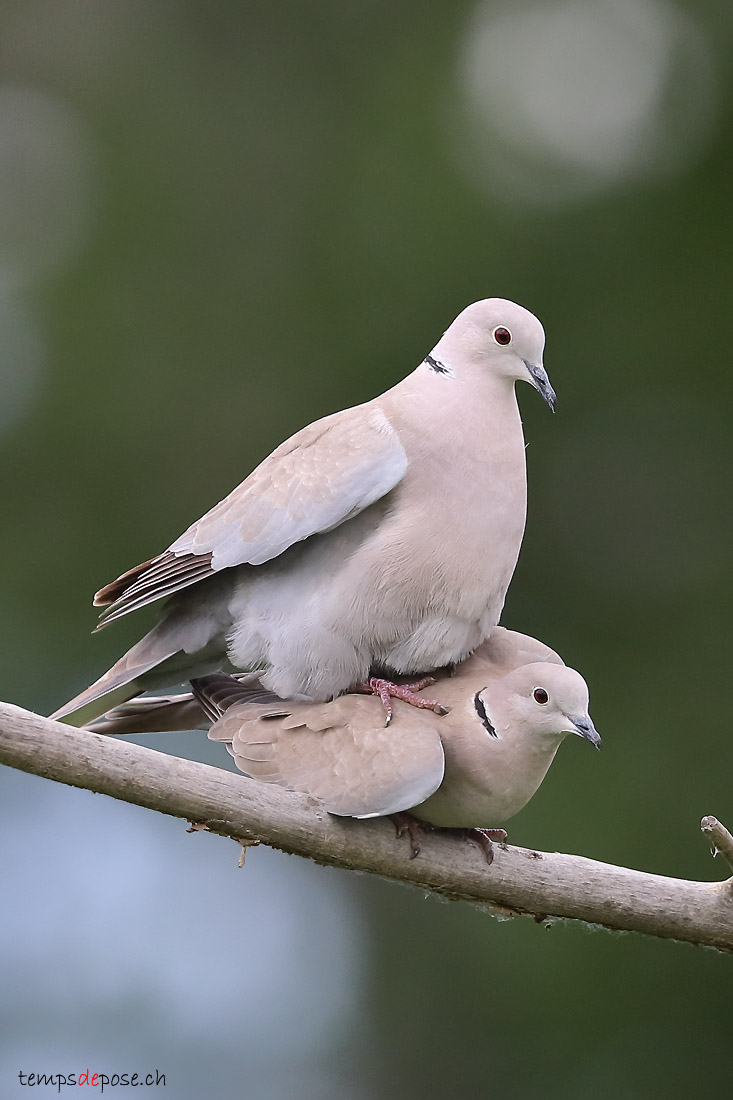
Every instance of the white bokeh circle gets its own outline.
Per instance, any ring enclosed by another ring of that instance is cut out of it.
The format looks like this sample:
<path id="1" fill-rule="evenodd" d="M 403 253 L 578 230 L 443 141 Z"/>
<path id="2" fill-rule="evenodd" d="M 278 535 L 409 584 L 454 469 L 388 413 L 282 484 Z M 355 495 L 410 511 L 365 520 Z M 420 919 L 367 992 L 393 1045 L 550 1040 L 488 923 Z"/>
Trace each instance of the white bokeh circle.
<path id="1" fill-rule="evenodd" d="M 469 21 L 458 61 L 459 105 L 452 118 L 460 162 L 476 182 L 508 201 L 551 203 L 583 198 L 623 182 L 674 174 L 694 161 L 706 144 L 715 114 L 715 61 L 710 43 L 699 23 L 669 0 L 567 0 L 515 3 L 509 9 L 481 0 Z"/>

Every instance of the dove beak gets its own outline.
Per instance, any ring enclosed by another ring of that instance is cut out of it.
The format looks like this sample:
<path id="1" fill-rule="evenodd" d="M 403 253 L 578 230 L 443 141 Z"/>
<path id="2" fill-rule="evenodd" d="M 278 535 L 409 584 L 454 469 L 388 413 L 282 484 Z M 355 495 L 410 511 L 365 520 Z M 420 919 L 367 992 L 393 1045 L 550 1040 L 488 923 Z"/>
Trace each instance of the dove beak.
<path id="1" fill-rule="evenodd" d="M 524 360 L 523 361 L 530 375 L 530 380 L 532 384 L 542 396 L 553 412 L 556 410 L 556 395 L 546 371 L 542 365 L 536 365 Z"/>
<path id="2" fill-rule="evenodd" d="M 597 749 L 600 749 L 602 745 L 601 737 L 596 730 L 592 721 L 589 715 L 583 715 L 581 716 L 567 716 L 569 721 L 573 727 L 573 732 L 587 740 Z"/>

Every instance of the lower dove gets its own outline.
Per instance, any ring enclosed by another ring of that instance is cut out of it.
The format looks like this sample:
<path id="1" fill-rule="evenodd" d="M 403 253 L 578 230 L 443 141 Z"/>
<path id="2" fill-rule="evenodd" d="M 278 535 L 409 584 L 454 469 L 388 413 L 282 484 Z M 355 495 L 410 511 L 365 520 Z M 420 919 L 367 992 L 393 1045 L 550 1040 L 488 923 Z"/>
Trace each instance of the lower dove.
<path id="1" fill-rule="evenodd" d="M 520 549 L 526 514 L 525 447 L 514 382 L 531 382 L 554 410 L 555 396 L 542 363 L 544 333 L 538 318 L 512 302 L 493 297 L 467 306 L 413 373 L 378 398 L 317 421 L 280 446 L 233 492 L 188 529 L 161 554 L 128 571 L 96 594 L 95 604 L 104 608 L 101 626 L 166 597 L 161 620 L 101 678 L 52 715 L 82 725 L 124 700 L 217 670 L 258 670 L 263 686 L 280 696 L 326 701 L 362 683 L 381 696 L 389 717 L 391 695 L 425 706 L 441 706 L 394 683 L 395 676 L 413 676 L 460 661 L 487 637 L 498 621 Z"/>
<path id="2" fill-rule="evenodd" d="M 588 713 L 588 690 L 582 675 L 565 665 L 553 650 L 525 635 L 497 627 L 489 638 L 450 675 L 445 672 L 431 690 L 450 713 L 443 717 L 396 702 L 401 709 L 399 737 L 384 728 L 378 700 L 362 695 L 345 695 L 324 704 L 276 699 L 253 677 L 207 676 L 194 684 L 197 695 L 145 700 L 114 710 L 89 728 L 97 732 L 126 733 L 211 725 L 209 738 L 225 743 L 238 768 L 254 779 L 318 797 L 331 814 L 363 819 L 405 813 L 431 826 L 491 831 L 522 809 L 541 784 L 564 737 L 571 732 L 600 748 L 601 740 Z"/>

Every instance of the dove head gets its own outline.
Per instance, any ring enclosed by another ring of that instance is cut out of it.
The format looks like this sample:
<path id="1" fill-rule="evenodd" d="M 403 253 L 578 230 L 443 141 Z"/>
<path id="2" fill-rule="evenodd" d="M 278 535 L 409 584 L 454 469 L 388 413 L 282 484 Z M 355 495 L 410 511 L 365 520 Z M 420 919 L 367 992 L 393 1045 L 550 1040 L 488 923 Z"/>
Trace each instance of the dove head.
<path id="1" fill-rule="evenodd" d="M 529 381 L 538 391 L 554 412 L 556 396 L 543 365 L 543 354 L 545 339 L 543 327 L 534 315 L 514 302 L 499 298 L 489 298 L 474 303 L 465 308 L 452 323 L 425 362 L 438 373 L 450 373 L 457 377 L 464 372 L 487 371 L 512 383 L 517 380 Z"/>
<path id="2" fill-rule="evenodd" d="M 587 686 L 581 674 L 566 666 L 543 661 L 526 665 L 507 674 L 500 680 L 479 692 L 474 698 L 474 706 L 477 714 L 489 733 L 494 730 L 493 736 L 510 738 L 522 736 L 535 742 L 539 748 L 559 743 L 570 732 L 585 738 L 597 748 L 601 748 L 601 740 L 589 715 L 589 695 Z"/>

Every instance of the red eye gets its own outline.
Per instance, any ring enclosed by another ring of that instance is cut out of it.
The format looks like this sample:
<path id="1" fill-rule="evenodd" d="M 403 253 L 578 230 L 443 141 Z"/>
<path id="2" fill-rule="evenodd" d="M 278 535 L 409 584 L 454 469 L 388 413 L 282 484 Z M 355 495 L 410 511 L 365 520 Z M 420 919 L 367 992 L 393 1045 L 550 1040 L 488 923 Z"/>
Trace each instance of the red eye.
<path id="1" fill-rule="evenodd" d="M 536 702 L 541 705 L 547 704 L 549 700 L 549 696 L 547 692 L 543 689 L 538 687 L 534 689 L 533 693 L 533 697 Z"/>
<path id="2" fill-rule="evenodd" d="M 511 333 L 507 328 L 499 326 L 493 331 L 493 337 L 498 344 L 505 346 L 511 343 L 512 337 Z"/>

